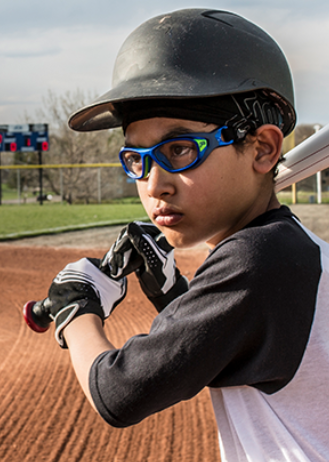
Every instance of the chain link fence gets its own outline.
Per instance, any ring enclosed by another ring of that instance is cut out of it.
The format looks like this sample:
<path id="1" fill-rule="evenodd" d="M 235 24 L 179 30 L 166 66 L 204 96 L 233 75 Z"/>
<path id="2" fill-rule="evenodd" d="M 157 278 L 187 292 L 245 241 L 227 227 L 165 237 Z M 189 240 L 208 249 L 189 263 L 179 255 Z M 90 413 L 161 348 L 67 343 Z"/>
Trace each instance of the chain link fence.
<path id="1" fill-rule="evenodd" d="M 138 196 L 135 182 L 126 176 L 120 163 L 95 163 L 91 164 L 52 164 L 34 165 L 12 165 L 0 166 L 1 182 L 1 204 L 19 204 L 38 201 L 42 204 L 45 201 L 56 201 L 72 203 L 100 203 L 123 198 Z"/>

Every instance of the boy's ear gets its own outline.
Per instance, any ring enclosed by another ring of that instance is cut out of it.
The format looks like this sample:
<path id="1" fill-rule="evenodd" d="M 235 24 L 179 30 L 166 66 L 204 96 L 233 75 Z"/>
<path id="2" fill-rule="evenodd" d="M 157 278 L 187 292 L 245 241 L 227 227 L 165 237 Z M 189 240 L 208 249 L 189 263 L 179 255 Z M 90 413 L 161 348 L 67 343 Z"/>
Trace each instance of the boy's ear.
<path id="1" fill-rule="evenodd" d="M 278 161 L 280 157 L 281 153 L 283 137 L 283 132 L 276 126 L 271 124 L 263 125 L 256 130 L 256 153 L 253 166 L 255 171 L 261 174 L 266 174 L 271 171 Z"/>

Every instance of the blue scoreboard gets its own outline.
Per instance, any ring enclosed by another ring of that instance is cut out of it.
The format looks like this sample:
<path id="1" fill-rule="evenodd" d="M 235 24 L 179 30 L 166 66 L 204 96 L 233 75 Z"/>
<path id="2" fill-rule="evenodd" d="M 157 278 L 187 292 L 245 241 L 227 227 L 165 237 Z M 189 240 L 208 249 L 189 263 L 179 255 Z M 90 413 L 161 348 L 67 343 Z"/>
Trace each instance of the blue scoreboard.
<path id="1" fill-rule="evenodd" d="M 48 124 L 24 124 L 18 125 L 0 125 L 0 151 L 13 152 L 21 152 L 48 151 L 49 149 Z"/>

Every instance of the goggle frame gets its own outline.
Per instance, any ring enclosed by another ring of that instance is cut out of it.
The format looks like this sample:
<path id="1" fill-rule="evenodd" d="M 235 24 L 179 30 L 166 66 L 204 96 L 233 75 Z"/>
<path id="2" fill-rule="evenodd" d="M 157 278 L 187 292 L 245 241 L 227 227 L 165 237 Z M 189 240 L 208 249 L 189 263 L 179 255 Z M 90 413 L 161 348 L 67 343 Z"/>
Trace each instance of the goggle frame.
<path id="1" fill-rule="evenodd" d="M 227 146 L 233 144 L 234 140 L 224 141 L 222 138 L 222 131 L 228 128 L 226 125 L 209 132 L 203 132 L 191 133 L 177 136 L 177 137 L 168 139 L 148 148 L 122 147 L 119 153 L 119 158 L 125 172 L 129 177 L 137 180 L 145 178 L 149 175 L 152 163 L 150 159 L 154 161 L 162 168 L 168 172 L 173 173 L 178 173 L 189 169 L 198 167 L 202 163 L 203 163 L 213 150 L 219 147 Z M 177 140 L 181 140 L 192 141 L 197 148 L 197 157 L 192 163 L 184 167 L 177 169 L 172 169 L 158 158 L 155 153 L 159 148 L 165 144 L 176 141 Z M 130 171 L 125 164 L 123 156 L 125 152 L 134 153 L 141 155 L 142 167 L 142 174 L 139 176 Z"/>

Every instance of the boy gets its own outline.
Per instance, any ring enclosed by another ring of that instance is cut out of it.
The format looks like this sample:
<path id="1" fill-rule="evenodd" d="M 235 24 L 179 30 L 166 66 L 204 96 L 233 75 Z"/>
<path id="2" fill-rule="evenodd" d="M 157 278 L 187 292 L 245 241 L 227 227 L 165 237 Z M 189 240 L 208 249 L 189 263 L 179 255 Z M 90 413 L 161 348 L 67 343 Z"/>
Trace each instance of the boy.
<path id="1" fill-rule="evenodd" d="M 90 402 L 109 424 L 120 427 L 135 424 L 149 415 L 195 395 L 205 386 L 209 386 L 218 426 L 222 461 L 329 461 L 328 426 L 329 378 L 328 299 L 325 295 L 328 246 L 304 228 L 286 207 L 281 207 L 274 193 L 274 175 L 280 156 L 283 136 L 291 132 L 296 120 L 290 71 L 282 51 L 266 33 L 241 17 L 228 12 L 193 9 L 178 11 L 151 19 L 131 34 L 121 48 L 115 65 L 112 90 L 70 118 L 70 126 L 76 130 L 94 130 L 123 126 L 126 143 L 119 155 L 126 173 L 136 180 L 140 198 L 153 224 L 133 223 L 124 228 L 113 247 L 101 262 L 84 259 L 69 265 L 53 280 L 47 300 L 37 303 L 39 311 L 55 320 L 57 341 L 63 346 L 68 346 L 77 376 Z M 135 336 L 120 349 L 115 349 L 104 334 L 102 323 L 126 294 L 125 275 L 135 270 L 142 288 L 159 312 L 148 335 Z M 172 248 L 191 247 L 205 241 L 211 251 L 189 285 L 176 268 Z"/>

